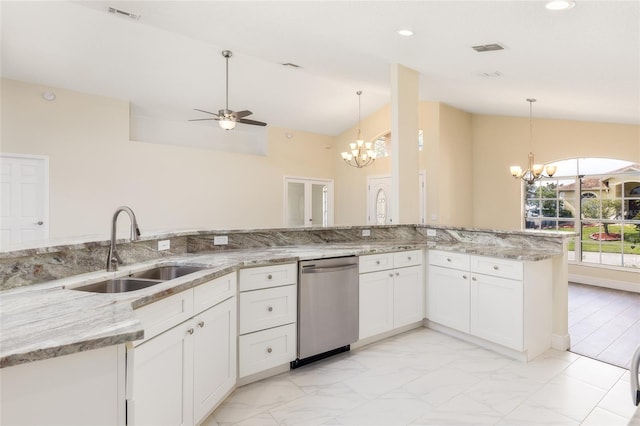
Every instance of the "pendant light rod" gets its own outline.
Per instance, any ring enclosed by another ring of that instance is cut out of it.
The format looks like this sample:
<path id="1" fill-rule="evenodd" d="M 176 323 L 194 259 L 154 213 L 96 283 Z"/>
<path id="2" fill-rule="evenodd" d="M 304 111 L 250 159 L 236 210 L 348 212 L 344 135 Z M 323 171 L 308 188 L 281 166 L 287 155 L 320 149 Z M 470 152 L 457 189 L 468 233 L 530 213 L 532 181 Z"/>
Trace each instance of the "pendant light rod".
<path id="1" fill-rule="evenodd" d="M 229 86 L 229 73 L 228 69 L 229 65 L 229 59 L 232 55 L 232 52 L 228 50 L 224 50 L 223 52 L 222 50 L 222 54 L 226 59 L 226 86 L 225 84 L 226 90 L 226 95 L 225 110 L 229 110 L 228 102 Z"/>

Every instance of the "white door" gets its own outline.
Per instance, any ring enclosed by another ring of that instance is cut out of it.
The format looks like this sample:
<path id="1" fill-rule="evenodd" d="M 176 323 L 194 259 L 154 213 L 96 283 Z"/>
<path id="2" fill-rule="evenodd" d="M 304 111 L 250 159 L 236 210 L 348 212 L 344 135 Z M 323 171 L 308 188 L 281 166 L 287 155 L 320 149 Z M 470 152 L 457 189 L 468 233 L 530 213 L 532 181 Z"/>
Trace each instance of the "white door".
<path id="1" fill-rule="evenodd" d="M 285 177 L 285 226 L 293 227 L 306 226 L 329 226 L 333 224 L 333 180 L 307 178 Z"/>
<path id="2" fill-rule="evenodd" d="M 393 284 L 394 282 L 392 270 L 387 271 L 373 272 L 359 275 L 359 340 L 394 329 L 393 328 Z"/>
<path id="3" fill-rule="evenodd" d="M 367 223 L 371 225 L 383 225 L 392 223 L 391 206 L 391 189 L 392 185 L 391 180 L 391 176 L 379 176 L 375 177 L 368 177 L 368 192 L 367 199 L 368 211 Z"/>
<path id="4" fill-rule="evenodd" d="M 43 157 L 8 154 L 0 154 L 0 247 L 5 248 L 13 245 L 35 241 L 47 240 L 49 231 L 48 220 L 48 157 Z"/>
<path id="5" fill-rule="evenodd" d="M 394 328 L 420 321 L 424 318 L 424 291 L 423 266 L 416 266 L 394 269 L 394 294 L 393 298 L 394 304 L 394 320 L 393 324 Z"/>

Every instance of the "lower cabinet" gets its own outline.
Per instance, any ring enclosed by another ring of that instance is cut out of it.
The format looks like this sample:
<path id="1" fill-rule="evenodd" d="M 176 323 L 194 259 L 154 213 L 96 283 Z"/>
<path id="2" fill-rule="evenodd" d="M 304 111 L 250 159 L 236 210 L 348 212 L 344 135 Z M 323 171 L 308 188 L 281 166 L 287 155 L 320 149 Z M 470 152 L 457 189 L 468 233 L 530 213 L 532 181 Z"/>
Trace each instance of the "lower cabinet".
<path id="1" fill-rule="evenodd" d="M 429 265 L 428 282 L 428 295 L 427 299 L 428 309 L 428 318 L 432 321 L 466 333 L 470 332 L 470 311 L 469 313 L 470 299 L 469 272 L 437 266 Z"/>
<path id="2" fill-rule="evenodd" d="M 127 353 L 127 424 L 132 425 L 192 425 L 201 421 L 215 408 L 234 386 L 236 382 L 236 335 L 237 331 L 236 298 L 230 297 L 223 301 L 137 346 L 129 346 Z M 226 283 L 228 276 L 203 285 L 212 288 Z M 197 286 L 194 290 L 196 302 L 200 290 Z M 232 274 L 233 284 L 233 293 L 235 293 L 235 274 Z M 219 293 L 218 298 L 227 296 Z"/>
<path id="3" fill-rule="evenodd" d="M 422 254 L 421 250 L 361 256 L 360 261 L 359 290 L 359 340 L 386 332 L 409 324 L 421 321 L 424 317 L 424 282 L 423 277 Z"/>
<path id="4" fill-rule="evenodd" d="M 0 369 L 1 390 L 0 395 L 0 425 L 60 425 L 77 426 L 96 425 L 112 426 L 125 424 L 124 384 L 125 358 L 124 345 L 116 345 L 13 366 Z"/>

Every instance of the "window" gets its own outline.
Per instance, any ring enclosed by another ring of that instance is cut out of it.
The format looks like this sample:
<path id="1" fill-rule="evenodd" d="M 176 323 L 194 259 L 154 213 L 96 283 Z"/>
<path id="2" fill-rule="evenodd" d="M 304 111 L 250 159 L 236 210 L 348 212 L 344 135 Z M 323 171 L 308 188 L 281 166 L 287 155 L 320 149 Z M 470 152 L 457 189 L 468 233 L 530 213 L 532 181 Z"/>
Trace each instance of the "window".
<path id="1" fill-rule="evenodd" d="M 599 158 L 579 158 L 551 163 L 559 168 L 553 178 L 544 178 L 529 185 L 525 185 L 524 216 L 524 228 L 579 232 L 579 236 L 569 244 L 569 259 L 577 263 L 636 268 L 640 268 L 640 165 L 625 161 Z"/>
<path id="2" fill-rule="evenodd" d="M 376 154 L 376 158 L 380 158 L 387 157 L 391 155 L 391 132 L 386 133 L 378 137 L 373 141 L 374 149 Z M 424 144 L 423 131 L 419 129 L 418 140 L 418 150 L 421 151 L 424 149 Z"/>

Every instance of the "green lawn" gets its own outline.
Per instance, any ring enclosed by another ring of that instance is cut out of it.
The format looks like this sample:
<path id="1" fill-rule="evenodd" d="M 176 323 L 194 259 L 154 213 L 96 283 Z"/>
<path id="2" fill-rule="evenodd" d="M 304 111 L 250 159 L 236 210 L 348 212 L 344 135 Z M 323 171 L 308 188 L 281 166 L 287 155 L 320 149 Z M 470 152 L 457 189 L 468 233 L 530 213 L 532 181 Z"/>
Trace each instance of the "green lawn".
<path id="1" fill-rule="evenodd" d="M 598 241 L 590 239 L 589 235 L 600 232 L 604 232 L 603 228 L 596 226 L 583 228 L 582 245 L 582 252 L 589 252 L 620 253 L 621 251 L 626 254 L 640 254 L 640 231 L 633 225 L 609 225 L 609 233 L 613 233 L 622 234 L 624 230 L 624 242 L 618 241 Z M 575 246 L 573 240 L 569 244 L 569 251 L 574 250 Z"/>

